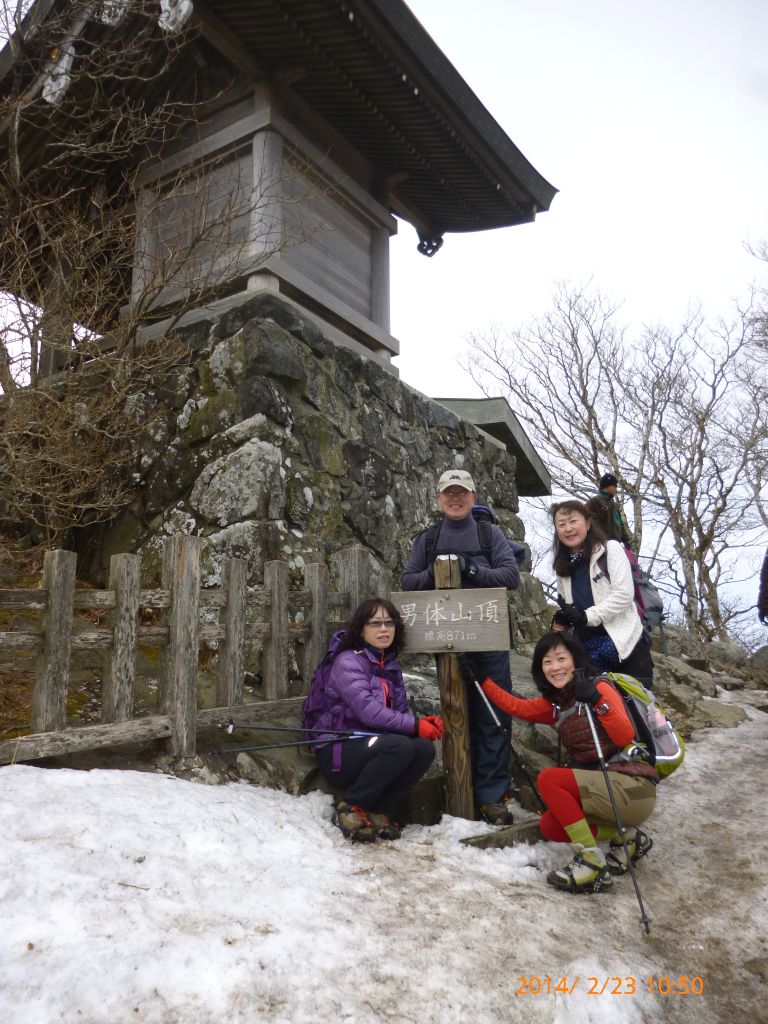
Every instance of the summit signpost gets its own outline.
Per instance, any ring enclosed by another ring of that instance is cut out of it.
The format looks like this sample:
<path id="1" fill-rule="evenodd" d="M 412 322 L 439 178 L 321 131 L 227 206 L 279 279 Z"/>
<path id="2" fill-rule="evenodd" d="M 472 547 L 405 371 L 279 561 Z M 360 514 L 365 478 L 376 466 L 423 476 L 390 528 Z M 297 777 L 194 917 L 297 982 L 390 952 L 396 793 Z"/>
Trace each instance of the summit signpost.
<path id="1" fill-rule="evenodd" d="M 446 729 L 443 741 L 443 761 L 447 782 L 447 810 L 449 814 L 470 819 L 475 817 L 472 787 L 466 687 L 458 661 L 458 653 L 477 651 L 510 650 L 510 632 L 507 593 L 504 588 L 462 590 L 458 561 L 456 555 L 439 555 L 434 563 L 435 589 L 430 591 L 393 592 L 390 599 L 400 610 L 406 629 L 405 653 L 435 653 L 442 714 Z"/>

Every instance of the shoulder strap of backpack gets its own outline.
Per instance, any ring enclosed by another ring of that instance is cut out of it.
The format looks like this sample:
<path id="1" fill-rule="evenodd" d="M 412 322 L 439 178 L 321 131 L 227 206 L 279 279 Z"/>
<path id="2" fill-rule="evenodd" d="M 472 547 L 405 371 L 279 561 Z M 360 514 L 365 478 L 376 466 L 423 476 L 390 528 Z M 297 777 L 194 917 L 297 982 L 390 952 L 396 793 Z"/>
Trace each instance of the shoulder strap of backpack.
<path id="1" fill-rule="evenodd" d="M 479 520 L 477 524 L 478 539 L 481 552 L 485 556 L 490 566 L 493 542 L 490 522 L 486 520 Z"/>
<path id="2" fill-rule="evenodd" d="M 610 576 L 608 568 L 608 564 L 607 551 L 605 550 L 598 556 L 597 563 L 598 567 L 608 580 L 610 583 Z"/>
<path id="3" fill-rule="evenodd" d="M 425 539 L 425 556 L 427 565 L 431 565 L 435 558 L 438 540 L 443 521 L 442 519 L 432 524 L 422 532 Z"/>

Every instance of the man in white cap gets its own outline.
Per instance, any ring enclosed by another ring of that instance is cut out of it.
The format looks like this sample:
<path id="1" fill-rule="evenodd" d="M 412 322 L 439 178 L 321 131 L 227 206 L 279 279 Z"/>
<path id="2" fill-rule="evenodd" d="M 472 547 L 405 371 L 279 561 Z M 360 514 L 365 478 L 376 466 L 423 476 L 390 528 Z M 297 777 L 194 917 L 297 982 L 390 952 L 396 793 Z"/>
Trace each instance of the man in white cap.
<path id="1" fill-rule="evenodd" d="M 458 556 L 463 588 L 518 587 L 520 579 L 518 565 L 508 541 L 499 527 L 491 523 L 479 524 L 471 514 L 477 495 L 472 475 L 463 469 L 452 469 L 442 474 L 438 482 L 436 501 L 443 515 L 442 521 L 417 535 L 401 578 L 402 590 L 434 590 L 433 562 L 437 554 L 454 554 Z M 509 718 L 499 714 L 506 732 L 501 733 L 476 687 L 468 686 L 469 721 L 474 795 L 483 818 L 493 824 L 512 824 L 512 815 L 507 805 L 510 784 L 509 765 Z M 511 678 L 508 652 L 473 652 L 465 656 L 475 677 L 481 681 L 488 676 L 511 693 Z"/>

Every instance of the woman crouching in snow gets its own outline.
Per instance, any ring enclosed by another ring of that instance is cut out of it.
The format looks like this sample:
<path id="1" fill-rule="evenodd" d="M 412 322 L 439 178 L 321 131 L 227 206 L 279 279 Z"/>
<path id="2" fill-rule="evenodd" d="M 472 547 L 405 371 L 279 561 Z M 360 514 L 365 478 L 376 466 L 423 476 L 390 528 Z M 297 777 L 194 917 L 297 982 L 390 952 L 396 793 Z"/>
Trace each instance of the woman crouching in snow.
<path id="1" fill-rule="evenodd" d="M 481 685 L 486 696 L 504 712 L 529 722 L 553 725 L 569 757 L 570 767 L 553 767 L 542 770 L 536 781 L 546 809 L 539 818 L 542 835 L 550 841 L 574 843 L 575 855 L 567 866 L 548 875 L 547 882 L 559 889 L 575 893 L 604 891 L 611 888 L 613 874 L 624 874 L 629 868 L 585 708 L 579 705 L 589 704 L 626 837 L 628 853 L 634 863 L 651 849 L 652 840 L 637 827 L 649 817 L 655 807 L 655 787 L 659 777 L 654 766 L 643 760 L 619 758 L 622 749 L 633 742 L 635 733 L 621 697 L 608 680 L 596 677 L 587 653 L 577 640 L 564 633 L 552 632 L 539 639 L 532 658 L 532 677 L 542 697 L 527 699 L 514 697 L 488 679 Z M 609 842 L 607 856 L 598 842 Z"/>
<path id="2" fill-rule="evenodd" d="M 431 765 L 435 755 L 434 742 L 443 736 L 444 726 L 441 716 L 416 716 L 410 711 L 402 671 L 396 657 L 404 642 L 405 630 L 399 610 L 389 601 L 375 598 L 364 601 L 354 612 L 346 630 L 341 652 L 335 657 L 324 695 L 324 707 L 316 723 L 317 731 L 324 729 L 377 734 L 369 739 L 343 743 L 331 741 L 315 749 L 318 766 L 331 785 L 344 793 L 335 804 L 333 820 L 346 837 L 359 841 L 400 838 L 401 826 L 395 816 L 397 809 Z"/>

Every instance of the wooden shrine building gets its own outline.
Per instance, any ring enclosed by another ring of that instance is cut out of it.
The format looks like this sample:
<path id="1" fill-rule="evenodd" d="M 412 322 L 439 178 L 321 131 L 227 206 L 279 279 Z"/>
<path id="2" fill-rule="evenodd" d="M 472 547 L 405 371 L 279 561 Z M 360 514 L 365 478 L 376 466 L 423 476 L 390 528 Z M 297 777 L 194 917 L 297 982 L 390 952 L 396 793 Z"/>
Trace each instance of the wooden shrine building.
<path id="1" fill-rule="evenodd" d="M 146 309 L 158 332 L 169 322 L 162 314 L 192 294 L 208 303 L 231 303 L 257 290 L 269 288 L 313 317 L 331 339 L 363 349 L 385 362 L 399 351 L 389 325 L 389 239 L 401 218 L 416 227 L 421 252 L 433 256 L 448 233 L 476 231 L 529 222 L 549 207 L 556 190 L 531 166 L 401 0 L 99 0 L 38 0 L 0 56 L 0 100 L 6 99 L 6 116 L 0 127 L 0 150 L 14 140 L 21 175 L 39 170 L 40 153 L 72 141 L 72 104 L 89 102 L 100 88 L 109 102 L 152 111 L 161 95 L 176 104 L 172 129 L 145 142 L 79 156 L 73 143 L 68 157 L 51 162 L 50 182 L 83 189 L 97 211 L 131 177 L 135 190 L 120 209 L 133 217 L 134 257 L 112 286 L 121 289 L 121 316 L 130 315 L 164 266 Z M 130 82 L 107 65 L 99 83 L 93 73 L 78 79 L 79 62 L 138 38 L 143 31 L 142 55 L 152 70 Z M 28 281 L 29 298 L 40 303 L 56 267 L 66 272 L 39 241 L 39 279 Z M 184 254 L 192 224 L 202 238 Z M 227 220 L 226 232 L 211 231 L 215 219 Z"/>

